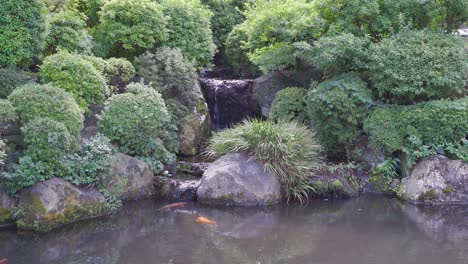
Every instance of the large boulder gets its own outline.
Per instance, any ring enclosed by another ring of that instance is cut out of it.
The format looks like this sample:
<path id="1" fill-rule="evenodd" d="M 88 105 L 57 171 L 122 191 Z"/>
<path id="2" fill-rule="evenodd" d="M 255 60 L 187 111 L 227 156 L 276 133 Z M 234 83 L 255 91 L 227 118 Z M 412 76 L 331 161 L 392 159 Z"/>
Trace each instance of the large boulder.
<path id="1" fill-rule="evenodd" d="M 124 201 L 131 200 L 136 200 L 149 197 L 154 194 L 153 179 L 154 176 L 151 168 L 147 163 L 130 156 L 120 153 L 116 153 L 111 159 L 110 171 L 104 176 L 101 182 L 106 189 L 114 196 Z"/>
<path id="2" fill-rule="evenodd" d="M 443 204 L 468 203 L 468 171 L 468 164 L 462 162 L 457 160 L 453 160 L 441 155 L 435 155 L 421 160 L 413 169 L 410 176 L 403 179 L 400 188 L 399 194 L 403 198 L 416 203 L 422 202 L 434 204 Z"/>
<path id="3" fill-rule="evenodd" d="M 198 201 L 202 203 L 211 204 L 248 205 L 262 205 L 277 204 L 283 200 L 283 195 L 278 176 L 272 173 L 266 172 L 262 163 L 256 160 L 245 153 L 236 153 L 223 156 L 212 164 L 204 174 L 197 192 Z"/>
<path id="4" fill-rule="evenodd" d="M 0 183 L 0 228 L 4 226 L 8 226 L 12 223 L 11 219 L 13 215 L 15 207 L 15 200 L 7 195 L 6 191 L 5 191 L 3 183 Z"/>
<path id="5" fill-rule="evenodd" d="M 85 219 L 97 217 L 108 213 L 110 210 L 105 198 L 98 190 L 92 187 L 79 188 L 60 178 L 53 178 L 46 181 L 38 183 L 22 191 L 19 198 L 19 207 L 23 210 L 24 214 L 17 222 L 18 228 L 26 230 L 43 231 L 47 231 L 63 225 Z"/>
<path id="6" fill-rule="evenodd" d="M 195 156 L 200 152 L 202 144 L 210 135 L 211 131 L 211 118 L 205 100 L 200 100 L 198 107 L 193 112 L 188 115 L 182 120 L 181 125 L 178 136 L 179 142 L 179 154 L 186 156 Z"/>
<path id="7" fill-rule="evenodd" d="M 200 180 L 175 179 L 162 176 L 155 176 L 154 183 L 157 195 L 160 199 L 168 201 L 195 201 L 197 198 L 196 193 L 198 188 L 200 184 Z"/>

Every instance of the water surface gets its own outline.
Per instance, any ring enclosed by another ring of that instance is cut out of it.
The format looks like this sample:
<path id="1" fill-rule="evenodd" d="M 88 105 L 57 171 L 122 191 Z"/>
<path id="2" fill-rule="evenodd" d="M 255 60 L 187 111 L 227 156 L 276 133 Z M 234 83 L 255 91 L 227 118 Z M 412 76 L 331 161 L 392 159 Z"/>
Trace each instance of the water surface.
<path id="1" fill-rule="evenodd" d="M 443 264 L 468 264 L 468 206 L 434 207 L 419 207 L 401 204 L 395 199 L 378 196 L 371 196 L 345 201 L 313 201 L 307 207 L 283 206 L 261 208 L 213 207 L 190 204 L 184 208 L 168 211 L 157 211 L 163 205 L 152 200 L 128 204 L 118 214 L 103 218 L 74 224 L 46 234 L 19 233 L 15 231 L 0 232 L 0 258 L 8 258 L 8 264 L 58 263 L 133 264 L 198 263 L 202 264 L 235 263 L 283 263 L 294 264 L 305 263 L 328 264 Z M 218 225 L 202 225 L 194 221 L 199 215 L 216 221 Z"/>

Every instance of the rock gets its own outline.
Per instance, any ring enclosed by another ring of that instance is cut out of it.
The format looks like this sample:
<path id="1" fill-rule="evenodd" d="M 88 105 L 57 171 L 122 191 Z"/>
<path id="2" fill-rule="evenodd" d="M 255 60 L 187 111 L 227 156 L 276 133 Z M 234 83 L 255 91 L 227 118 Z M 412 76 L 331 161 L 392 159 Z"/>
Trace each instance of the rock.
<path id="1" fill-rule="evenodd" d="M 154 179 L 154 184 L 157 194 L 161 199 L 171 201 L 196 201 L 197 198 L 196 193 L 198 188 L 200 184 L 200 180 L 193 180 L 173 179 L 165 177 L 157 176 Z"/>
<path id="2" fill-rule="evenodd" d="M 37 183 L 33 186 L 22 191 L 19 198 L 19 207 L 24 211 L 24 215 L 17 222 L 18 228 L 26 230 L 43 231 L 47 231 L 63 225 L 85 219 L 101 216 L 109 212 L 109 208 L 103 195 L 96 189 L 92 187 L 79 188 L 60 178 L 53 178 L 46 181 Z"/>
<path id="3" fill-rule="evenodd" d="M 445 204 L 468 203 L 468 171 L 468 164 L 462 162 L 457 160 L 453 160 L 441 155 L 434 155 L 420 161 L 413 169 L 410 176 L 403 179 L 400 188 L 399 195 L 403 198 L 412 202 L 418 203 Z"/>
<path id="4" fill-rule="evenodd" d="M 202 91 L 208 105 L 210 114 L 213 121 L 213 128 L 215 131 L 229 127 L 240 122 L 246 118 L 261 117 L 260 110 L 253 96 L 253 80 L 229 80 L 207 79 L 199 79 L 201 85 Z"/>
<path id="5" fill-rule="evenodd" d="M 385 152 L 383 149 L 379 149 L 370 145 L 369 139 L 367 135 L 363 135 L 358 137 L 351 148 L 350 152 L 354 161 L 366 163 L 370 167 L 374 167 L 381 163 L 385 160 Z"/>
<path id="6" fill-rule="evenodd" d="M 263 164 L 244 153 L 236 153 L 226 155 L 214 162 L 203 175 L 200 185 L 197 192 L 198 201 L 202 203 L 211 204 L 248 205 L 262 205 L 277 204 L 283 200 L 283 195 L 278 177 L 274 174 L 265 172 Z"/>
<path id="7" fill-rule="evenodd" d="M 180 162 L 177 162 L 177 167 L 176 175 L 188 175 L 197 177 L 201 178 L 205 172 L 211 164 L 211 163 L 204 162 L 196 163 L 182 161 L 178 161 Z"/>
<path id="8" fill-rule="evenodd" d="M 0 228 L 13 224 L 12 217 L 14 212 L 15 206 L 16 203 L 14 199 L 8 196 L 4 188 L 4 187 L 3 183 L 0 183 Z"/>
<path id="9" fill-rule="evenodd" d="M 135 200 L 149 197 L 154 194 L 153 179 L 153 174 L 152 170 L 147 163 L 127 155 L 121 153 L 117 153 L 112 157 L 110 169 L 109 173 L 103 177 L 101 182 L 106 189 L 114 196 L 124 201 L 131 200 Z"/>
<path id="10" fill-rule="evenodd" d="M 102 112 L 104 110 L 104 106 L 102 105 L 90 105 L 89 108 L 89 112 L 86 114 L 84 122 L 84 127 L 96 127 L 98 126 L 99 116 Z"/>
<path id="11" fill-rule="evenodd" d="M 359 196 L 359 191 L 358 186 L 354 186 L 347 177 L 332 175 L 317 175 L 311 178 L 310 184 L 314 189 L 309 195 L 310 198 L 321 199 L 345 199 Z"/>
<path id="12" fill-rule="evenodd" d="M 21 131 L 19 122 L 18 121 L 14 121 L 12 122 L 0 122 L 0 139 L 4 140 L 6 142 L 21 146 L 23 145 L 23 136 Z"/>
<path id="13" fill-rule="evenodd" d="M 180 147 L 179 148 L 179 154 L 187 156 L 195 156 L 200 152 L 202 144 L 205 140 L 209 138 L 211 131 L 211 119 L 206 102 L 203 100 L 201 100 L 196 110 L 184 118 L 181 123 L 182 124 L 179 130 L 178 138 Z"/>
<path id="14" fill-rule="evenodd" d="M 97 135 L 100 131 L 99 127 L 95 126 L 91 126 L 84 128 L 81 132 L 81 139 L 87 139 L 89 140 Z"/>

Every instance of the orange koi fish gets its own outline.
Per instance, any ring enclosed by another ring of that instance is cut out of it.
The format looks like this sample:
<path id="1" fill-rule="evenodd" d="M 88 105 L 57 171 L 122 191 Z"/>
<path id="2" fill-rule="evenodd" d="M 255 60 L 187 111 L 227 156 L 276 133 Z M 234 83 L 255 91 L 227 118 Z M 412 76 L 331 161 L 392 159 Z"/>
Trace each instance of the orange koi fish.
<path id="1" fill-rule="evenodd" d="M 3 258 L 4 259 L 0 259 L 0 264 L 5 264 L 7 261 L 7 259 Z"/>
<path id="2" fill-rule="evenodd" d="M 213 221 L 204 217 L 197 217 L 195 221 L 198 223 L 203 224 L 216 224 L 216 221 Z"/>
<path id="3" fill-rule="evenodd" d="M 177 202 L 179 203 L 174 203 L 167 205 L 164 206 L 158 209 L 159 210 L 168 209 L 178 207 L 183 207 L 188 204 L 186 203 L 188 202 Z"/>

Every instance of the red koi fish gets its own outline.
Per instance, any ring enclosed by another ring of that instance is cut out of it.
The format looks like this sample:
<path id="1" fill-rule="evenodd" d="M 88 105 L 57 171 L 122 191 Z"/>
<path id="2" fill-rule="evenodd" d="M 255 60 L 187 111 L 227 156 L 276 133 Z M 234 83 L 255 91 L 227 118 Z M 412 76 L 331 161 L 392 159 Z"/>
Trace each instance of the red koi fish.
<path id="1" fill-rule="evenodd" d="M 188 202 L 177 202 L 179 203 L 174 203 L 167 205 L 164 206 L 158 209 L 159 210 L 174 208 L 179 207 L 183 207 L 188 204 L 186 203 Z"/>
<path id="2" fill-rule="evenodd" d="M 213 221 L 204 217 L 199 217 L 194 220 L 198 223 L 203 224 L 216 224 L 216 221 Z"/>
<path id="3" fill-rule="evenodd" d="M 4 258 L 2 259 L 0 259 L 0 264 L 4 264 L 9 260 Z"/>

